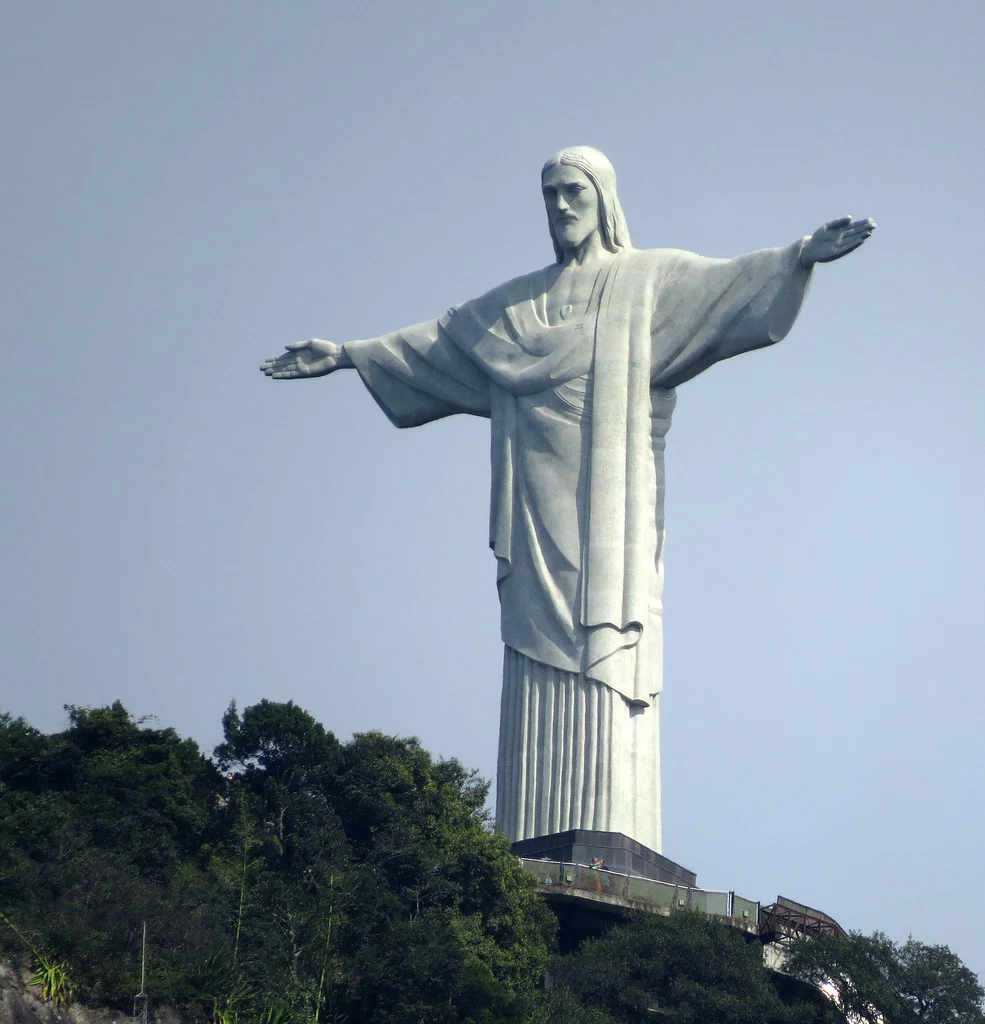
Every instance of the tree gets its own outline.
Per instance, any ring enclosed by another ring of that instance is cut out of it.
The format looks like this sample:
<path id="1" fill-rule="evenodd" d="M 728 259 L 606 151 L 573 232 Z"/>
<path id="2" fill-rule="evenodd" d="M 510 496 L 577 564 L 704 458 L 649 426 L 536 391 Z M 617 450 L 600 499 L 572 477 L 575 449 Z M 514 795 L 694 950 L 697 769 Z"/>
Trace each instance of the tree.
<path id="1" fill-rule="evenodd" d="M 487 785 L 455 760 L 435 760 L 415 741 L 368 732 L 343 745 L 296 705 L 264 701 L 239 713 L 232 705 L 224 718 L 225 741 L 215 749 L 221 768 L 234 770 L 227 784 L 225 834 L 237 840 L 215 851 L 212 867 L 236 910 L 241 965 L 262 994 L 284 993 L 291 1009 L 325 1021 L 335 1016 L 391 1024 L 420 1022 L 519 1021 L 527 1014 L 546 963 L 554 922 L 502 838 L 492 833 L 484 809 Z"/>
<path id="2" fill-rule="evenodd" d="M 119 702 L 104 708 L 69 707 L 69 729 L 47 737 L 7 714 L 0 717 L 0 952 L 70 970 L 80 997 L 128 1009 L 139 982 L 141 925 L 148 922 L 149 991 L 190 1018 L 222 1024 L 330 1024 L 347 1020 L 397 1024 L 510 1024 L 525 1021 L 536 1000 L 555 923 L 502 837 L 492 833 L 484 809 L 487 785 L 455 760 L 435 760 L 416 741 L 369 733 L 344 744 L 295 704 L 263 701 L 240 712 L 232 705 L 224 717 L 224 738 L 212 763 L 188 740 L 134 718 Z"/>
<path id="3" fill-rule="evenodd" d="M 586 1005 L 566 987 L 553 987 L 545 991 L 531 1015 L 529 1024 L 617 1024 L 616 1019 L 598 1007 Z M 659 1016 L 653 1016 L 653 1021 L 659 1020 Z"/>
<path id="4" fill-rule="evenodd" d="M 245 709 L 241 717 L 232 701 L 222 719 L 225 740 L 215 748 L 214 755 L 222 770 L 234 769 L 249 774 L 262 773 L 265 779 L 274 781 L 279 785 L 303 786 L 309 781 L 315 782 L 319 773 L 332 769 L 338 756 L 339 744 L 335 737 L 310 715 L 291 701 L 284 703 L 263 700 Z"/>
<path id="5" fill-rule="evenodd" d="M 239 713 L 232 705 L 223 718 L 225 736 L 212 763 L 191 740 L 134 718 L 119 702 L 104 708 L 69 707 L 69 728 L 51 736 L 0 712 L 0 954 L 19 958 L 53 1000 L 76 994 L 126 1011 L 139 984 L 141 926 L 148 922 L 149 991 L 189 1020 L 234 1024 L 638 1024 L 663 1017 L 681 1024 L 844 1024 L 846 1017 L 814 989 L 788 978 L 786 988 L 772 985 L 757 944 L 735 930 L 697 914 L 641 915 L 553 963 L 554 988 L 540 992 L 556 922 L 484 811 L 488 785 L 456 760 L 435 760 L 417 741 L 368 732 L 343 743 L 295 704 L 263 701 Z M 791 967 L 813 985 L 830 978 L 858 1020 L 894 1024 L 984 1024 L 978 980 L 945 946 L 898 945 L 878 935 L 794 946 Z"/>
<path id="6" fill-rule="evenodd" d="M 292 702 L 281 703 L 264 700 L 239 714 L 232 703 L 223 718 L 225 740 L 214 751 L 221 770 L 229 771 L 220 813 L 221 837 L 211 850 L 210 867 L 234 933 L 233 970 L 218 983 L 220 1003 L 228 998 L 224 990 L 239 991 L 247 981 L 259 1001 L 322 1019 L 334 998 L 340 899 L 350 859 L 346 835 L 326 795 L 336 774 L 341 744 L 319 722 Z"/>
<path id="7" fill-rule="evenodd" d="M 573 992 L 585 1006 L 604 1011 L 618 1024 L 650 1024 L 664 1015 L 677 1024 L 806 1024 L 826 1020 L 827 1010 L 814 1002 L 784 1001 L 773 987 L 762 962 L 762 947 L 735 929 L 700 914 L 681 911 L 666 917 L 640 912 L 597 939 L 586 941 L 576 953 L 555 959 L 551 969 L 557 984 Z"/>
<path id="8" fill-rule="evenodd" d="M 946 946 L 923 944 L 911 938 L 900 946 L 882 933 L 876 932 L 869 936 L 854 932 L 843 938 L 826 936 L 796 941 L 791 947 L 786 969 L 792 975 L 833 993 L 839 1007 L 850 1017 L 872 1024 L 888 1021 L 892 1024 L 985 1024 L 985 992 L 974 973 Z"/>
<path id="9" fill-rule="evenodd" d="M 0 909 L 13 925 L 0 935 L 0 945 L 6 954 L 20 958 L 29 945 L 42 968 L 39 950 L 53 967 L 71 963 L 71 976 L 80 995 L 128 1008 L 140 978 L 140 935 L 143 922 L 148 922 L 156 996 L 180 1003 L 195 996 L 188 986 L 189 964 L 226 944 L 214 912 L 214 899 L 197 859 L 214 816 L 220 781 L 214 765 L 203 757 L 193 741 L 179 738 L 173 730 L 147 728 L 118 702 L 100 709 L 69 707 L 69 729 L 49 737 L 6 715 L 0 721 Z M 41 980 L 50 983 L 59 973 L 46 969 Z M 17 941 L 14 926 L 28 942 Z"/>

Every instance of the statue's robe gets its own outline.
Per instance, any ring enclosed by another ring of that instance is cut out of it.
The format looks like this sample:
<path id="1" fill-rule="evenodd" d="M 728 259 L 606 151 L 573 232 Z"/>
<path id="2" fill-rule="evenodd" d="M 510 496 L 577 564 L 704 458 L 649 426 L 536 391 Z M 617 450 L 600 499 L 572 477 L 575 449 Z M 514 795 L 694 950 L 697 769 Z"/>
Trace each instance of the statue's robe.
<path id="1" fill-rule="evenodd" d="M 664 448 L 678 386 L 722 359 L 779 341 L 789 331 L 807 292 L 811 274 L 798 263 L 803 242 L 720 261 L 677 250 L 621 250 L 600 270 L 588 305 L 555 324 L 548 323 L 546 297 L 550 268 L 517 278 L 424 324 L 344 346 L 364 382 L 391 420 L 399 427 L 416 426 L 457 412 L 490 417 L 492 474 L 490 544 L 497 558 L 502 634 L 506 647 L 497 790 L 497 826 L 513 840 L 577 828 L 622 832 L 658 851 L 661 845 L 657 698 L 662 686 L 662 576 Z"/>

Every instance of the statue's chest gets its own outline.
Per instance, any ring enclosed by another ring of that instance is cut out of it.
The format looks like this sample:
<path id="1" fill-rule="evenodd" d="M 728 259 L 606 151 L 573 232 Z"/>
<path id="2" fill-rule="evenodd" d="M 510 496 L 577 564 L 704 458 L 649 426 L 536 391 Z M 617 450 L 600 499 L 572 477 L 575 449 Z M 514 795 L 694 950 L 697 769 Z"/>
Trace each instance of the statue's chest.
<path id="1" fill-rule="evenodd" d="M 561 275 L 544 297 L 544 311 L 548 325 L 554 326 L 572 318 L 584 316 L 592 303 L 596 279 L 596 274 L 579 273 L 568 275 Z"/>

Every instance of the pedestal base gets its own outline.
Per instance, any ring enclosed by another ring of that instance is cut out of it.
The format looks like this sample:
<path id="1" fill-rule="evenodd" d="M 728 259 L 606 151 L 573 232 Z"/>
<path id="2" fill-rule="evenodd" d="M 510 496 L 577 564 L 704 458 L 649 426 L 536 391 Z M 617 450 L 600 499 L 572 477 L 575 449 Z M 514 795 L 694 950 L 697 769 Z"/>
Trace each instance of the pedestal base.
<path id="1" fill-rule="evenodd" d="M 512 851 L 521 858 L 544 859 L 591 865 L 593 858 L 602 858 L 608 870 L 644 877 L 689 887 L 696 887 L 696 874 L 621 833 L 577 829 L 518 841 L 512 844 Z"/>

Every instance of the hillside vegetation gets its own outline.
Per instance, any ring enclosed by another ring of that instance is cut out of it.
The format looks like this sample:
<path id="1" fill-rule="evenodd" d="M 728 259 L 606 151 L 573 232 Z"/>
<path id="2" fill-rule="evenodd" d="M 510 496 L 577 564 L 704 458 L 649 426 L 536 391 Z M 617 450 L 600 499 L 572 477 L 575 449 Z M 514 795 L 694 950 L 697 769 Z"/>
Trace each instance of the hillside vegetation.
<path id="1" fill-rule="evenodd" d="M 141 928 L 148 929 L 148 988 L 156 1001 L 172 1004 L 192 1019 L 339 1020 L 389 1020 L 385 1006 L 400 1004 L 404 1020 L 432 1019 L 426 1008 L 435 1002 L 448 1006 L 447 1020 L 473 1020 L 479 1008 L 502 1020 L 521 1019 L 547 959 L 554 923 L 525 880 L 503 839 L 489 832 L 482 813 L 487 786 L 455 761 L 434 761 L 416 742 L 367 733 L 343 744 L 294 704 L 259 703 L 240 716 L 232 706 L 224 718 L 225 739 L 212 762 L 192 741 L 134 720 L 120 703 L 101 709 L 69 708 L 69 730 L 49 737 L 8 716 L 0 733 L 0 900 L 2 953 L 61 966 L 76 994 L 128 1011 L 140 986 Z"/>
<path id="2" fill-rule="evenodd" d="M 295 704 L 263 701 L 240 713 L 233 704 L 223 718 L 224 740 L 208 758 L 193 741 L 135 718 L 118 702 L 103 708 L 68 707 L 69 728 L 51 736 L 0 712 L 0 958 L 10 962 L 7 978 L 32 977 L 31 990 L 55 1010 L 79 1000 L 128 1016 L 141 985 L 141 940 L 147 928 L 147 987 L 153 1009 L 166 1006 L 183 1021 L 242 1024 L 621 1024 L 671 1018 L 684 1024 L 821 1024 L 845 1019 L 809 988 L 778 988 L 764 969 L 758 944 L 714 921 L 690 914 L 636 919 L 566 957 L 551 958 L 557 922 L 486 817 L 487 784 L 455 760 L 435 760 L 414 740 L 367 733 L 342 743 Z M 929 1024 L 980 1024 L 981 991 L 976 978 L 948 952 L 948 984 L 962 983 L 957 1014 L 897 1017 Z M 802 957 L 802 976 L 813 981 L 826 967 Z M 543 988 L 549 965 L 554 987 Z"/>

